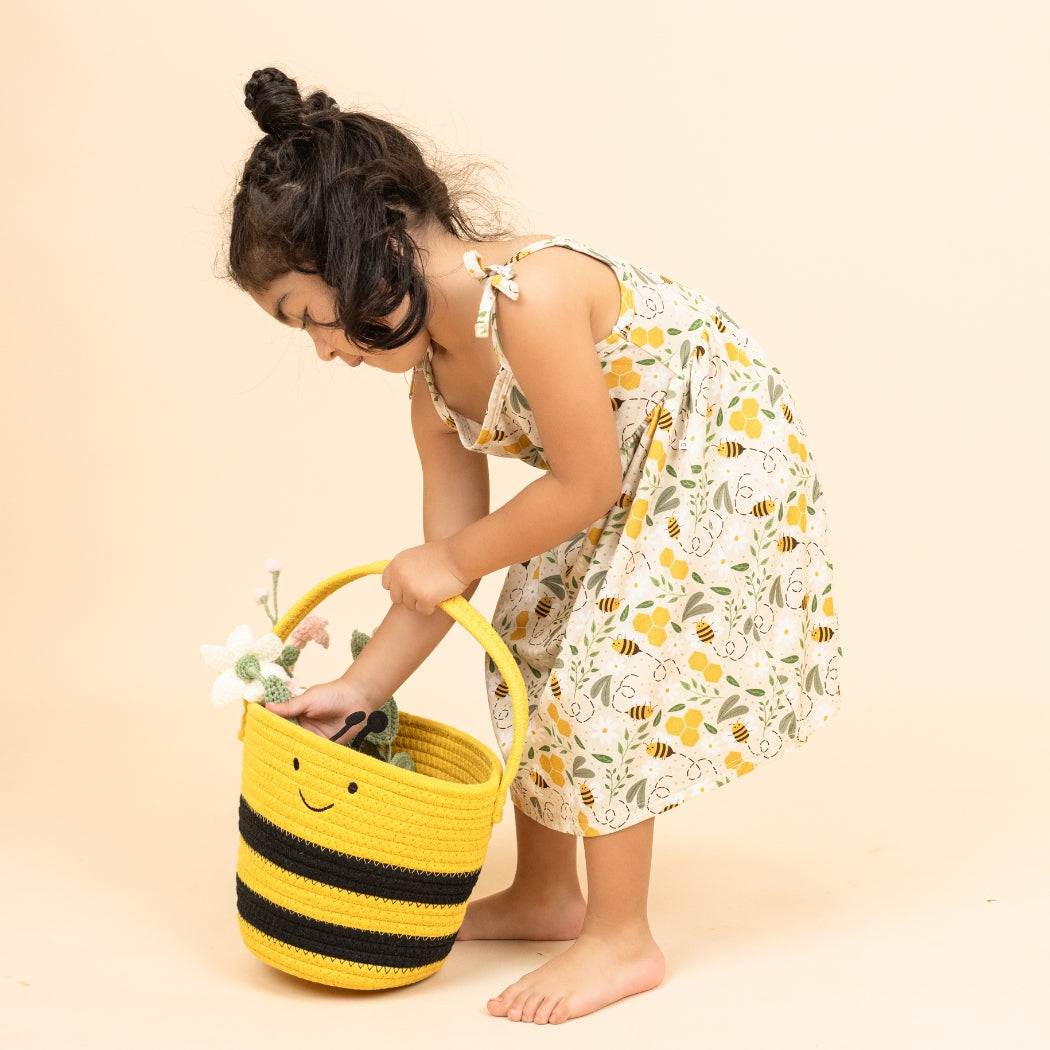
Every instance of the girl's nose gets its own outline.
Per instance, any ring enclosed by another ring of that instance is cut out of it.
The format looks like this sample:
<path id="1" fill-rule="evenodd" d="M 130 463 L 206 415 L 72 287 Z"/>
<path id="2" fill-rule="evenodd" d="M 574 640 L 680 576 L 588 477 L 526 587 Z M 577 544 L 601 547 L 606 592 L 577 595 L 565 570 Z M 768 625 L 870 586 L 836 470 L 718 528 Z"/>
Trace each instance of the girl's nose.
<path id="1" fill-rule="evenodd" d="M 318 356 L 322 361 L 329 362 L 335 358 L 336 354 L 335 349 L 327 343 L 324 337 L 313 333 L 310 334 L 315 344 L 315 349 Z"/>

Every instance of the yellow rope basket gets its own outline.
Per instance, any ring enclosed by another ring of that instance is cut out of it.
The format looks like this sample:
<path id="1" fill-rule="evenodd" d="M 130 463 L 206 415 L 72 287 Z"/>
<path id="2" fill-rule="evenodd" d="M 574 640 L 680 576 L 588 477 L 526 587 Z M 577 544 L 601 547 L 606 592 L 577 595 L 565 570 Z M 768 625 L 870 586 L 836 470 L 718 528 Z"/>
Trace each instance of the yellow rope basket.
<path id="1" fill-rule="evenodd" d="M 324 985 L 367 990 L 409 985 L 437 971 L 452 948 L 486 852 L 493 824 L 500 820 L 508 788 L 519 766 L 528 714 L 525 687 L 513 657 L 489 623 L 461 596 L 442 603 L 442 608 L 481 642 L 504 677 L 514 709 L 514 738 L 505 765 L 473 736 L 441 723 L 401 712 L 395 748 L 411 753 L 417 770 L 407 771 L 311 733 L 257 704 L 246 704 L 241 734 L 244 743 L 237 884 L 239 922 L 244 943 L 257 957 L 280 970 Z M 387 562 L 376 562 L 332 576 L 311 590 L 273 628 L 282 641 L 328 595 L 362 576 L 381 573 Z"/>

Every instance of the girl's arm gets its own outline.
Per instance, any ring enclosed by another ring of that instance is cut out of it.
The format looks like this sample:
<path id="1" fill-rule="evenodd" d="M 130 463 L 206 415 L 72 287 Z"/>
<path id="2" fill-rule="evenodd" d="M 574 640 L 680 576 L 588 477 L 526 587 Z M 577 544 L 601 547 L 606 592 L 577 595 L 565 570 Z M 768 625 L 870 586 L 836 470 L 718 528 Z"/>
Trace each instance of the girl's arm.
<path id="1" fill-rule="evenodd" d="M 424 615 L 401 604 L 393 604 L 362 653 L 338 680 L 311 688 L 293 700 L 269 708 L 285 717 L 298 717 L 303 727 L 329 738 L 343 727 L 346 716 L 356 710 L 374 711 L 403 684 L 445 636 L 453 622 L 447 614 Z M 411 410 L 413 429 L 423 473 L 424 537 L 428 544 L 439 544 L 487 513 L 489 500 L 488 468 L 485 457 L 462 448 L 456 433 L 445 426 L 432 405 L 424 384 L 417 384 Z M 468 598 L 476 585 L 465 587 L 457 579 L 448 595 L 463 592 Z"/>
<path id="2" fill-rule="evenodd" d="M 579 271 L 560 253 L 553 253 L 543 264 L 530 267 L 528 293 L 516 301 L 499 298 L 499 323 L 504 352 L 531 407 L 550 469 L 497 511 L 461 524 L 457 530 L 397 555 L 383 576 L 393 600 L 425 614 L 468 581 L 553 548 L 608 513 L 619 495 L 622 474 L 619 445 L 608 389 L 593 343 L 591 311 L 595 296 L 608 291 L 608 283 L 581 286 Z"/>

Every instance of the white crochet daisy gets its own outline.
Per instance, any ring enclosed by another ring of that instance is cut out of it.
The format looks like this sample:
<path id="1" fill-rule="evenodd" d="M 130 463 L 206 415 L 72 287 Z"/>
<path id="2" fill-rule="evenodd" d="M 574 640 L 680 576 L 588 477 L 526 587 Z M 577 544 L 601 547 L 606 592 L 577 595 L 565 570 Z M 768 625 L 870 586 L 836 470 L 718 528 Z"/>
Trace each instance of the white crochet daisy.
<path id="1" fill-rule="evenodd" d="M 224 706 L 242 699 L 251 702 L 261 701 L 265 695 L 264 679 L 275 677 L 283 683 L 290 679 L 284 668 L 273 662 L 282 653 L 283 643 L 274 633 L 266 633 L 254 642 L 248 625 L 240 625 L 227 637 L 226 646 L 201 645 L 201 655 L 208 666 L 221 672 L 213 687 L 211 699 L 215 706 Z"/>

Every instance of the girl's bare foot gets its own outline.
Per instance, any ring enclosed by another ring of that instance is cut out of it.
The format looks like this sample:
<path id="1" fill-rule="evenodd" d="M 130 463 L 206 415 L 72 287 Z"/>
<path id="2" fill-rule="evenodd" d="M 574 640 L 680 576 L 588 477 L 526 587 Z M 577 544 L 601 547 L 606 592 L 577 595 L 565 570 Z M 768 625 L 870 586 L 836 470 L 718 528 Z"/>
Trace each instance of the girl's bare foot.
<path id="1" fill-rule="evenodd" d="M 491 939 L 559 940 L 576 938 L 581 932 L 586 905 L 580 887 L 577 871 L 577 841 L 575 836 L 554 831 L 534 821 L 515 808 L 515 824 L 517 844 L 517 867 L 512 884 L 508 889 L 468 904 L 464 921 L 458 936 L 458 940 Z"/>
<path id="2" fill-rule="evenodd" d="M 663 955 L 647 929 L 633 937 L 617 936 L 610 938 L 600 935 L 584 933 L 566 952 L 526 975 L 487 1003 L 490 1014 L 512 1020 L 541 1024 L 562 1022 L 591 1013 L 629 996 L 654 988 L 662 981 L 665 970 Z"/>
<path id="3" fill-rule="evenodd" d="M 505 890 L 468 904 L 464 921 L 458 935 L 457 940 L 492 939 L 553 940 L 574 940 L 581 932 L 586 905 L 578 884 L 566 887 L 560 892 L 552 893 L 542 887 L 521 889 L 516 883 Z"/>

